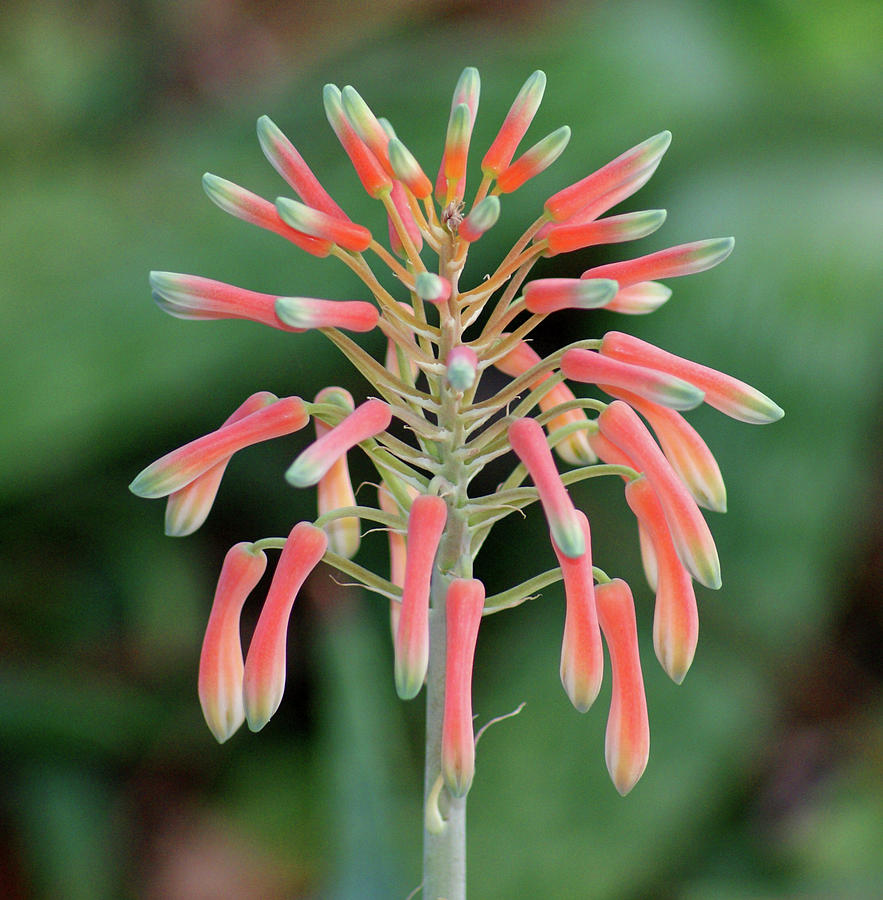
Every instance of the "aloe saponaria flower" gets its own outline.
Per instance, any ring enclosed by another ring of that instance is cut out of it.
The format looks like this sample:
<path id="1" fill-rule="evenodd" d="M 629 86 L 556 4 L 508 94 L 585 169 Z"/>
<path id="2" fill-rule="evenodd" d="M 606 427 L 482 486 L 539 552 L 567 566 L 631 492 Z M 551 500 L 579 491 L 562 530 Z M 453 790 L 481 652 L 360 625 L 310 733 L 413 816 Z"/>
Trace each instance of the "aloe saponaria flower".
<path id="1" fill-rule="evenodd" d="M 286 183 L 283 195 L 269 200 L 214 174 L 202 179 L 208 196 L 218 207 L 319 257 L 331 257 L 352 271 L 358 295 L 344 300 L 297 296 L 297 285 L 280 281 L 275 294 L 259 293 L 194 275 L 153 272 L 150 281 L 158 306 L 176 317 L 193 320 L 244 319 L 292 334 L 318 329 L 367 382 L 364 396 L 355 400 L 342 388 L 325 388 L 312 402 L 260 392 L 245 401 L 221 427 L 150 464 L 130 486 L 139 497 L 168 497 L 167 532 L 188 535 L 205 521 L 231 456 L 259 441 L 299 433 L 312 418 L 317 439 L 303 442 L 285 475 L 293 490 L 318 486 L 318 517 L 295 525 L 288 536 L 236 544 L 223 567 L 203 649 L 198 687 L 207 723 L 219 741 L 227 740 L 245 720 L 254 731 L 264 726 L 282 701 L 285 678 L 285 638 L 296 595 L 321 560 L 389 601 L 395 650 L 394 683 L 402 699 L 414 697 L 439 666 L 445 725 L 435 730 L 437 777 L 455 799 L 468 792 L 475 766 L 471 698 L 472 660 L 481 617 L 516 605 L 563 579 L 567 598 L 560 665 L 561 682 L 577 710 L 589 709 L 603 679 L 602 632 L 610 650 L 613 685 L 606 753 L 611 778 L 622 794 L 631 789 L 648 763 L 649 731 L 631 590 L 592 565 L 589 524 L 567 488 L 595 475 L 619 475 L 638 522 L 645 569 L 656 596 L 653 646 L 673 680 L 681 681 L 695 653 L 698 627 L 693 580 L 714 590 L 722 584 L 716 548 L 699 506 L 724 512 L 727 498 L 714 456 L 682 414 L 704 401 L 745 423 L 772 423 L 784 413 L 772 400 L 739 380 L 620 332 L 579 339 L 542 358 L 527 343 L 536 326 L 560 310 L 606 310 L 630 315 L 649 314 L 672 296 L 666 280 L 701 272 L 723 261 L 733 249 L 732 237 L 697 241 L 590 268 L 579 278 L 528 279 L 535 262 L 583 247 L 636 240 L 655 232 L 665 221 L 664 209 L 606 213 L 636 193 L 655 172 L 672 139 L 668 131 L 652 136 L 578 181 L 554 192 L 493 273 L 471 286 L 460 283 L 469 248 L 493 230 L 516 189 L 551 166 L 568 144 L 572 129 L 563 125 L 517 155 L 543 96 L 547 78 L 538 70 L 527 79 L 482 161 L 480 181 L 467 201 L 467 166 L 480 93 L 479 72 L 468 67 L 455 88 L 435 182 L 386 120 L 377 117 L 353 87 L 324 87 L 325 113 L 364 190 L 384 207 L 380 223 L 356 223 L 329 195 L 296 148 L 266 115 L 258 121 L 259 146 Z M 489 598 L 473 570 L 491 527 L 539 500 L 551 537 L 543 552 L 554 567 Z M 266 549 L 283 550 L 243 665 L 238 633 L 240 610 L 263 573 Z M 378 574 L 357 563 L 362 521 L 388 530 L 391 568 Z M 377 471 L 378 498 L 357 505 L 348 472 L 349 459 L 358 449 Z M 386 357 L 376 360 L 348 334 L 376 330 L 385 337 Z M 481 484 L 486 465 L 508 455 L 511 471 L 499 486 Z M 615 400 L 576 397 L 566 381 L 592 386 Z M 379 262 L 392 270 L 398 290 L 385 289 L 372 267 Z M 443 637 L 442 652 L 433 657 L 433 628 Z M 562 476 L 551 450 L 570 469 Z M 377 238 L 389 231 L 389 249 Z"/>

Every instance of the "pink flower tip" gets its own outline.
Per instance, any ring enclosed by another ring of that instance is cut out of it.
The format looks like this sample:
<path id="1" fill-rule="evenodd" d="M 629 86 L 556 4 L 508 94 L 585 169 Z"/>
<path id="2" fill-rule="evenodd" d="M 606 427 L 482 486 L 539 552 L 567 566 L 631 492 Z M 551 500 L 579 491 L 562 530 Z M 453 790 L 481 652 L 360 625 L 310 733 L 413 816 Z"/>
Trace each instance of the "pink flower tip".
<path id="1" fill-rule="evenodd" d="M 446 377 L 448 382 L 453 389 L 460 392 L 468 390 L 474 385 L 477 376 L 478 362 L 477 354 L 471 347 L 464 345 L 458 345 L 451 350 L 446 359 Z"/>
<path id="2" fill-rule="evenodd" d="M 420 299 L 438 305 L 446 302 L 450 298 L 452 287 L 450 281 L 442 276 L 429 272 L 420 272 L 415 279 L 415 292 Z"/>
<path id="3" fill-rule="evenodd" d="M 483 174 L 495 177 L 508 167 L 520 142 L 523 138 L 541 102 L 546 84 L 546 77 L 544 72 L 537 70 L 525 82 L 511 107 L 497 136 L 483 158 L 481 167 Z"/>
<path id="4" fill-rule="evenodd" d="M 497 222 L 500 214 L 500 202 L 497 196 L 488 196 L 476 205 L 458 227 L 458 235 L 461 239 L 471 243 L 477 240 Z"/>
<path id="5" fill-rule="evenodd" d="M 276 209 L 282 220 L 291 227 L 314 237 L 329 241 L 353 252 L 361 252 L 367 249 L 373 239 L 369 229 L 355 223 L 332 216 L 294 200 L 281 197 L 276 199 Z"/>
<path id="6" fill-rule="evenodd" d="M 533 313 L 543 315 L 566 309 L 592 309 L 606 306 L 616 295 L 618 288 L 617 281 L 602 278 L 589 280 L 566 278 L 549 278 L 532 281 L 524 288 L 524 299 L 527 310 Z"/>
<path id="7" fill-rule="evenodd" d="M 397 178 L 402 181 L 415 197 L 419 199 L 424 199 L 432 194 L 432 184 L 415 158 L 404 144 L 398 138 L 391 138 L 387 148 L 391 165 Z"/>
<path id="8" fill-rule="evenodd" d="M 554 163 L 563 152 L 570 140 L 571 130 L 568 126 L 562 126 L 544 138 L 528 150 L 517 160 L 500 173 L 496 181 L 498 190 L 502 193 L 510 193 L 521 187 L 524 183 L 542 172 Z"/>
<path id="9" fill-rule="evenodd" d="M 275 312 L 280 320 L 291 327 L 301 330 L 316 328 L 334 327 L 355 332 L 366 332 L 372 330 L 379 320 L 379 312 L 373 304 L 363 301 L 335 301 L 301 297 L 278 297 L 275 302 Z"/>

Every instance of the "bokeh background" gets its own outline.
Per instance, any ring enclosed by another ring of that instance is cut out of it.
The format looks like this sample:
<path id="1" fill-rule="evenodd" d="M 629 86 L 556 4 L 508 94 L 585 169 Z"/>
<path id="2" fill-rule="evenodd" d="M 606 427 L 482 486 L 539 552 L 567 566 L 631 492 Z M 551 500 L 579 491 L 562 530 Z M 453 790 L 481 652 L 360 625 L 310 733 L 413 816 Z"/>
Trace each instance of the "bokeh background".
<path id="1" fill-rule="evenodd" d="M 712 519 L 725 574 L 720 593 L 699 590 L 702 631 L 697 659 L 683 686 L 672 686 L 652 657 L 650 591 L 642 584 L 634 529 L 617 481 L 573 491 L 592 521 L 597 564 L 635 585 L 652 731 L 651 765 L 629 798 L 619 798 L 606 776 L 602 750 L 609 686 L 586 716 L 571 710 L 557 678 L 563 603 L 560 589 L 485 623 L 477 652 L 474 706 L 481 721 L 527 705 L 483 737 L 470 805 L 469 882 L 473 898 L 871 898 L 883 895 L 883 615 L 881 269 L 883 222 L 881 14 L 874 0 L 560 3 L 374 2 L 7 0 L 0 9 L 0 379 L 0 895 L 6 898 L 404 898 L 419 882 L 422 705 L 395 699 L 385 603 L 319 576 L 296 607 L 290 634 L 288 691 L 280 711 L 259 737 L 244 732 L 218 747 L 201 720 L 194 675 L 219 562 L 232 542 L 287 532 L 294 520 L 313 516 L 313 493 L 289 490 L 280 476 L 303 436 L 253 448 L 233 460 L 209 523 L 185 541 L 162 536 L 162 505 L 134 499 L 126 485 L 147 462 L 215 426 L 255 389 L 309 396 L 331 380 L 362 396 L 366 388 L 322 341 L 241 323 L 177 322 L 152 305 L 145 276 L 151 268 L 196 273 L 265 291 L 345 298 L 359 289 L 346 270 L 221 214 L 203 195 L 199 176 L 207 169 L 271 197 L 286 191 L 255 142 L 254 119 L 266 112 L 286 131 L 350 215 L 383 234 L 386 222 L 363 192 L 322 115 L 321 85 L 353 83 L 434 174 L 455 78 L 466 64 L 480 67 L 483 93 L 473 142 L 475 166 L 525 77 L 537 67 L 548 73 L 547 95 L 530 136 L 570 123 L 574 138 L 558 164 L 505 202 L 503 219 L 477 246 L 468 273 L 478 280 L 533 218 L 546 196 L 664 127 L 675 139 L 655 178 L 626 208 L 669 208 L 668 224 L 638 251 L 734 233 L 737 251 L 722 268 L 673 283 L 674 298 L 651 318 L 562 314 L 537 337 L 543 347 L 617 327 L 753 382 L 787 409 L 786 419 L 766 429 L 742 425 L 703 408 L 690 415 L 720 459 L 732 511 Z M 552 563 L 537 516 L 489 540 L 476 570 L 494 593 Z M 555 263 L 556 274 L 577 274 L 601 256 L 589 253 Z M 365 537 L 365 564 L 385 566 L 384 537 Z M 257 596 L 246 609 L 246 632 L 260 609 Z"/>

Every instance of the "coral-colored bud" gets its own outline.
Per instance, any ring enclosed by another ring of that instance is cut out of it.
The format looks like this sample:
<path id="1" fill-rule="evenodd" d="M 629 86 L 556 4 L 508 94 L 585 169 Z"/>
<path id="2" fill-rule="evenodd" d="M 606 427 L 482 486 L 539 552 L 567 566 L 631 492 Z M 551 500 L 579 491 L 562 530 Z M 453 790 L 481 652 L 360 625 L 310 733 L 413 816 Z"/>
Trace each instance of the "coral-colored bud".
<path id="1" fill-rule="evenodd" d="M 654 172 L 671 141 L 671 132 L 663 131 L 624 153 L 603 167 L 570 186 L 558 192 L 547 200 L 544 207 L 546 214 L 556 222 L 563 222 L 583 208 L 608 193 L 630 182 L 634 183 L 646 174 Z"/>
<path id="2" fill-rule="evenodd" d="M 518 189 L 528 180 L 541 173 L 555 162 L 567 146 L 572 132 L 569 126 L 563 126 L 544 138 L 525 152 L 522 156 L 500 173 L 496 180 L 497 188 L 501 193 L 510 193 Z"/>
<path id="3" fill-rule="evenodd" d="M 692 383 L 704 392 L 706 403 L 733 418 L 752 424 L 764 424 L 776 421 L 784 415 L 784 411 L 768 397 L 749 385 L 721 372 L 677 356 L 627 334 L 616 332 L 608 332 L 602 342 L 601 353 L 609 357 L 667 372 Z"/>
<path id="4" fill-rule="evenodd" d="M 582 274 L 581 278 L 612 278 L 618 281 L 622 288 L 644 281 L 683 276 L 702 272 L 712 268 L 726 259 L 732 251 L 735 239 L 729 237 L 688 243 L 653 253 L 634 259 L 593 267 Z"/>
<path id="5" fill-rule="evenodd" d="M 216 496 L 230 457 L 227 457 L 182 488 L 168 495 L 165 516 L 165 534 L 169 536 L 185 536 L 193 533 L 204 523 L 210 511 Z M 252 395 L 225 420 L 224 426 L 229 425 L 274 402 L 278 399 L 273 393 L 262 391 Z"/>
<path id="6" fill-rule="evenodd" d="M 373 237 L 367 228 L 347 220 L 338 219 L 293 200 L 281 197 L 276 199 L 276 207 L 280 217 L 288 224 L 300 231 L 323 239 L 355 252 L 363 252 L 370 244 Z"/>
<path id="7" fill-rule="evenodd" d="M 268 116 L 261 116 L 257 121 L 257 132 L 260 145 L 268 161 L 297 194 L 300 199 L 307 205 L 339 219 L 348 220 L 348 216 L 328 194 L 290 141 Z"/>
<path id="8" fill-rule="evenodd" d="M 443 498 L 433 495 L 420 495 L 414 499 L 409 513 L 407 539 L 407 554 L 400 615 L 395 641 L 395 682 L 398 695 L 403 699 L 411 699 L 417 695 L 425 679 L 429 654 L 429 628 L 428 615 L 431 580 L 434 561 L 447 518 L 447 507 Z"/>
<path id="9" fill-rule="evenodd" d="M 428 272 L 420 272 L 415 279 L 415 292 L 420 299 L 437 305 L 445 303 L 450 297 L 452 288 L 449 280 L 441 276 Z"/>
<path id="10" fill-rule="evenodd" d="M 275 301 L 275 313 L 281 321 L 297 330 L 334 327 L 355 332 L 368 332 L 376 326 L 379 319 L 378 310 L 371 303 L 363 301 L 336 301 L 303 297 L 278 297 Z"/>
<path id="11" fill-rule="evenodd" d="M 299 397 L 288 397 L 279 400 L 233 423 L 201 437 L 167 454 L 144 469 L 130 485 L 130 490 L 138 496 L 150 499 L 167 496 L 188 484 L 201 474 L 239 450 L 256 443 L 289 434 L 303 428 L 309 419 L 304 402 Z"/>
<path id="12" fill-rule="evenodd" d="M 453 389 L 461 392 L 470 389 L 474 384 L 477 376 L 478 362 L 477 354 L 471 347 L 464 345 L 459 345 L 451 349 L 446 359 L 446 379 Z"/>
<path id="13" fill-rule="evenodd" d="M 455 579 L 448 587 L 445 604 L 446 632 L 445 690 L 441 752 L 441 769 L 446 786 L 453 796 L 462 797 L 468 793 L 474 776 L 475 760 L 475 747 L 472 712 L 472 676 L 475 647 L 483 610 L 485 591 L 483 584 L 478 579 Z"/>
<path id="14" fill-rule="evenodd" d="M 148 276 L 154 300 L 162 310 L 178 318 L 190 320 L 203 320 L 235 318 L 249 320 L 287 331 L 299 331 L 303 328 L 293 328 L 278 317 L 275 310 L 276 295 L 263 294 L 199 276 L 167 272 L 152 271 Z"/>
<path id="15" fill-rule="evenodd" d="M 396 177 L 419 199 L 424 199 L 432 194 L 432 184 L 415 158 L 403 143 L 398 138 L 392 138 L 388 145 L 388 151 L 390 162 Z"/>
<path id="16" fill-rule="evenodd" d="M 286 481 L 297 487 L 316 485 L 334 463 L 338 459 L 359 443 L 375 436 L 388 428 L 393 412 L 388 404 L 378 399 L 370 399 L 358 407 L 341 422 L 307 448 L 298 456 L 285 473 Z"/>
<path id="17" fill-rule="evenodd" d="M 400 181 L 394 181 L 391 191 L 390 197 L 404 225 L 408 235 L 417 252 L 421 251 L 423 244 L 423 236 L 411 210 L 404 187 Z M 407 256 L 399 234 L 392 219 L 388 215 L 388 230 L 391 244 L 393 251 L 403 258 Z"/>
<path id="18" fill-rule="evenodd" d="M 652 544 L 656 571 L 656 599 L 653 630 L 654 647 L 657 657 L 667 674 L 678 684 L 682 682 L 693 660 L 698 640 L 699 623 L 697 606 L 691 578 L 678 557 L 669 533 L 662 508 L 648 480 L 644 476 L 627 483 L 625 490 L 626 500 Z"/>
<path id="19" fill-rule="evenodd" d="M 608 771 L 616 789 L 623 797 L 633 788 L 645 770 L 649 755 L 650 736 L 646 700 L 640 663 L 633 597 L 628 586 L 621 578 L 596 586 L 595 594 L 598 617 L 610 654 L 612 673 L 612 693 L 605 740 L 605 754 Z"/>
<path id="20" fill-rule="evenodd" d="M 445 166 L 444 171 L 446 180 L 456 182 L 465 176 L 469 146 L 473 123 L 471 113 L 467 104 L 461 103 L 453 111 L 450 119 L 446 138 L 444 154 Z"/>
<path id="21" fill-rule="evenodd" d="M 620 361 L 590 350 L 576 348 L 564 352 L 561 361 L 561 370 L 569 379 L 586 383 L 624 388 L 656 403 L 676 409 L 685 410 L 695 408 L 703 401 L 703 392 L 688 382 L 658 370 Z"/>
<path id="22" fill-rule="evenodd" d="M 198 693 L 205 720 L 218 742 L 223 744 L 239 728 L 245 719 L 243 703 L 243 659 L 240 640 L 240 614 L 245 601 L 260 580 L 266 568 L 266 555 L 246 541 L 235 545 L 227 552 L 221 571 L 201 650 L 198 681 Z"/>
<path id="23" fill-rule="evenodd" d="M 286 677 L 286 647 L 289 618 L 298 592 L 310 574 L 322 559 L 327 547 L 327 538 L 324 531 L 306 522 L 300 522 L 292 529 L 284 546 L 246 656 L 243 680 L 243 698 L 248 727 L 255 732 L 263 728 L 278 708 L 283 695 Z"/>
<path id="24" fill-rule="evenodd" d="M 209 198 L 221 209 L 242 220 L 280 235 L 307 252 L 318 257 L 326 257 L 330 251 L 331 243 L 302 232 L 284 222 L 273 204 L 235 184 L 210 173 L 205 173 L 202 180 L 204 189 Z"/>
<path id="25" fill-rule="evenodd" d="M 378 198 L 392 188 L 391 179 L 375 156 L 357 133 L 344 113 L 340 91 L 335 85 L 329 84 L 323 88 L 323 100 L 327 118 L 345 151 L 349 157 L 364 188 L 371 197 Z"/>
<path id="26" fill-rule="evenodd" d="M 638 283 L 625 288 L 621 288 L 613 300 L 608 303 L 605 308 L 610 311 L 633 315 L 647 314 L 656 310 L 670 298 L 672 293 L 671 289 L 664 285 L 653 281 Z"/>
<path id="27" fill-rule="evenodd" d="M 500 214 L 500 202 L 497 196 L 488 196 L 476 205 L 458 227 L 457 233 L 461 239 L 470 243 L 476 241 L 496 223 Z"/>
<path id="28" fill-rule="evenodd" d="M 336 510 L 355 506 L 356 502 L 348 467 L 346 453 L 336 460 L 319 481 L 317 487 L 318 512 L 320 516 Z M 324 529 L 327 535 L 331 551 L 346 558 L 353 558 L 358 551 L 361 539 L 359 518 L 355 516 L 335 519 L 327 523 Z M 354 404 L 351 394 L 343 388 L 335 387 L 326 387 L 315 396 L 315 403 L 335 403 L 348 413 L 353 412 Z M 316 434 L 318 439 L 332 430 L 330 426 L 318 419 L 314 419 Z"/>
<path id="29" fill-rule="evenodd" d="M 542 428 L 533 418 L 521 418 L 509 425 L 508 436 L 512 448 L 527 469 L 535 486 L 548 523 L 553 542 L 562 553 L 571 558 L 582 556 L 586 549 L 584 536 L 577 513 L 557 471 Z"/>
<path id="30" fill-rule="evenodd" d="M 481 168 L 484 175 L 496 176 L 508 167 L 520 142 L 526 133 L 542 100 L 546 84 L 546 75 L 540 70 L 536 70 L 525 82 L 512 105 L 497 135 L 482 161 Z"/>
<path id="31" fill-rule="evenodd" d="M 400 588 L 404 583 L 406 559 L 406 543 L 404 534 L 387 527 L 390 565 L 389 581 Z M 378 488 L 378 504 L 381 510 L 391 515 L 399 515 L 401 511 L 385 482 L 381 482 Z M 401 608 L 401 603 L 397 600 L 390 600 L 390 618 L 391 634 L 394 642 L 396 637 Z"/>
<path id="32" fill-rule="evenodd" d="M 666 457 L 699 505 L 707 509 L 721 513 L 726 512 L 726 490 L 719 467 L 710 450 L 695 429 L 676 411 L 649 401 L 630 392 L 603 385 L 602 389 L 629 404 L 649 422 Z"/>
<path id="33" fill-rule="evenodd" d="M 352 86 L 345 86 L 341 92 L 341 100 L 346 116 L 358 135 L 380 163 L 388 175 L 395 177 L 389 159 L 387 148 L 390 136 L 364 100 Z"/>
<path id="34" fill-rule="evenodd" d="M 597 697 L 603 676 L 603 653 L 595 604 L 591 552 L 590 532 L 587 518 L 581 511 L 576 512 L 584 534 L 586 550 L 584 554 L 576 558 L 568 558 L 553 544 L 562 571 L 566 602 L 566 612 L 560 664 L 560 675 L 563 687 L 575 708 L 581 712 L 587 711 Z"/>
<path id="35" fill-rule="evenodd" d="M 602 433 L 634 459 L 639 470 L 645 473 L 664 510 L 666 521 L 680 559 L 698 582 L 712 589 L 718 589 L 721 585 L 719 560 L 711 533 L 695 502 L 683 483 L 678 477 L 637 415 L 626 403 L 617 400 L 605 409 L 597 419 Z"/>
<path id="36" fill-rule="evenodd" d="M 607 279 L 588 280 L 564 278 L 549 278 L 532 281 L 524 289 L 525 306 L 530 312 L 543 315 L 566 309 L 591 309 L 603 307 L 613 299 L 619 287 L 615 281 Z"/>
<path id="37" fill-rule="evenodd" d="M 584 224 L 562 224 L 551 228 L 546 235 L 548 243 L 548 251 L 547 255 L 551 256 L 592 246 L 630 241 L 650 235 L 662 225 L 666 218 L 666 210 L 648 210 L 609 217 Z"/>
<path id="38" fill-rule="evenodd" d="M 655 592 L 658 586 L 658 565 L 652 539 L 643 525 L 638 520 L 638 525 L 639 545 L 644 573 L 648 586 Z"/>

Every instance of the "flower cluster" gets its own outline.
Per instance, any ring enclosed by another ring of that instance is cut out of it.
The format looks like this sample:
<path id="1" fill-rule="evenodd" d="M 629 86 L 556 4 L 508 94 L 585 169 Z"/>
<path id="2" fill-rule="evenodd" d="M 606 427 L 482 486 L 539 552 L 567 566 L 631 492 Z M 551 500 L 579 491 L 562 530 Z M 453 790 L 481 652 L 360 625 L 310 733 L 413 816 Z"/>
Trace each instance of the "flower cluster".
<path id="1" fill-rule="evenodd" d="M 774 402 L 745 383 L 619 332 L 568 344 L 542 360 L 527 342 L 532 330 L 556 311 L 600 308 L 632 315 L 653 312 L 672 294 L 660 280 L 698 273 L 722 262 L 734 247 L 732 238 L 704 240 L 589 269 L 579 278 L 526 279 L 536 260 L 590 246 L 635 240 L 653 233 L 666 219 L 663 209 L 602 215 L 634 194 L 653 174 L 670 143 L 669 132 L 656 134 L 550 198 L 490 277 L 467 290 L 459 282 L 470 246 L 496 224 L 504 197 L 550 166 L 567 146 L 571 129 L 562 126 L 515 157 L 542 99 L 546 77 L 538 70 L 525 82 L 481 163 L 481 178 L 470 204 L 465 202 L 467 158 L 479 100 L 479 73 L 468 67 L 455 88 L 438 176 L 433 183 L 386 119 L 377 118 L 353 87 L 324 87 L 326 116 L 368 194 L 382 202 L 388 222 L 389 250 L 337 205 L 284 134 L 265 116 L 258 121 L 258 138 L 265 155 L 297 197 L 269 201 L 213 174 L 204 175 L 205 192 L 223 211 L 277 234 L 311 255 L 337 258 L 365 286 L 363 299 L 341 300 L 263 294 L 193 275 L 153 272 L 149 280 L 160 308 L 184 319 L 242 318 L 294 333 L 318 328 L 368 381 L 374 394 L 358 404 L 342 387 L 326 387 L 312 401 L 260 392 L 251 396 L 216 430 L 166 455 L 139 474 L 130 489 L 143 498 L 166 498 L 166 532 L 189 535 L 206 520 L 230 456 L 254 443 L 302 431 L 312 419 L 316 432 L 284 474 L 291 486 L 318 488 L 318 518 L 296 524 L 288 536 L 236 544 L 224 560 L 202 648 L 198 690 L 206 721 L 219 742 L 228 739 L 245 720 L 253 731 L 262 728 L 278 708 L 284 691 L 286 632 L 297 592 L 322 560 L 390 601 L 396 691 L 405 700 L 419 694 L 430 666 L 443 667 L 444 700 L 439 775 L 451 796 L 464 796 L 472 782 L 475 752 L 471 703 L 472 662 L 481 617 L 517 605 L 545 586 L 563 579 L 566 603 L 560 664 L 561 682 L 576 709 L 586 711 L 598 695 L 603 673 L 602 634 L 608 648 L 613 681 L 605 751 L 610 775 L 621 794 L 630 790 L 643 772 L 649 753 L 649 729 L 633 600 L 628 584 L 593 566 L 589 522 L 572 502 L 567 486 L 604 474 L 623 477 L 627 503 L 635 515 L 647 580 L 656 594 L 653 641 L 661 665 L 679 683 L 691 665 L 699 630 L 693 581 L 715 590 L 721 583 L 717 552 L 701 510 L 725 511 L 725 486 L 711 452 L 681 413 L 704 402 L 743 422 L 770 423 L 783 414 Z M 539 500 L 559 565 L 490 598 L 472 567 L 493 525 Z M 240 610 L 265 570 L 267 548 L 282 551 L 244 660 L 239 631 Z M 355 563 L 363 519 L 387 529 L 390 561 L 386 578 Z M 378 472 L 377 505 L 357 505 L 348 471 L 348 454 L 359 447 Z M 488 463 L 513 452 L 517 458 L 506 480 L 487 494 L 474 481 Z M 377 361 L 347 334 L 377 329 L 387 338 L 386 358 Z M 382 287 L 365 254 L 390 267 L 402 289 L 404 302 Z M 491 367 L 512 379 L 494 392 L 480 392 L 482 376 Z M 576 397 L 567 381 L 596 386 L 609 400 Z M 444 632 L 444 654 L 431 662 L 431 624 Z M 437 259 L 436 272 L 426 268 L 430 251 Z M 552 450 L 569 470 L 561 475 Z"/>

